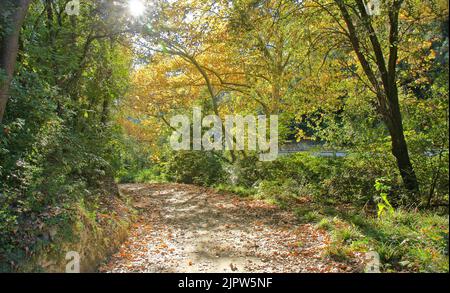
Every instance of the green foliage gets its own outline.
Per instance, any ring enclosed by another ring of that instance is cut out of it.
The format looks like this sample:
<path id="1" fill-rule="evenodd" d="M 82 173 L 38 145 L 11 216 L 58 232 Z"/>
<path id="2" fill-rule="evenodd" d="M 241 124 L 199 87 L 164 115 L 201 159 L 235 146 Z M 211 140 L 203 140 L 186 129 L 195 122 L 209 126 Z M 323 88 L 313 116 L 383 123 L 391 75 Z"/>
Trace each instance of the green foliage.
<path id="1" fill-rule="evenodd" d="M 300 223 L 317 223 L 317 227 L 331 232 L 332 242 L 326 249 L 325 254 L 342 261 L 348 260 L 356 252 L 376 251 L 380 254 L 383 271 L 409 271 L 432 272 L 448 271 L 448 216 L 440 216 L 431 212 L 420 212 L 401 209 L 410 201 L 407 192 L 401 188 L 401 179 L 396 175 L 389 178 L 384 176 L 388 174 L 395 174 L 396 167 L 389 164 L 382 164 L 389 155 L 367 157 L 362 154 L 355 154 L 342 158 L 331 159 L 316 157 L 306 152 L 282 157 L 272 162 L 261 162 L 247 158 L 248 166 L 238 162 L 237 172 L 247 179 L 247 184 L 255 186 L 255 198 L 261 198 L 293 211 Z M 313 198 L 314 203 L 299 204 L 297 200 L 304 196 Z M 341 206 L 351 206 L 351 211 L 335 209 Z M 239 189 L 239 185 L 226 188 L 230 190 Z M 364 206 L 368 214 L 360 213 Z M 379 218 L 371 215 L 378 212 Z M 393 201 L 398 208 L 394 210 Z"/>
<path id="2" fill-rule="evenodd" d="M 272 181 L 264 180 L 260 182 L 257 189 L 258 190 L 257 197 L 263 199 L 269 199 L 284 204 L 294 199 L 298 196 L 299 187 L 296 181 L 292 179 L 288 179 L 284 180 L 280 180 Z"/>
<path id="3" fill-rule="evenodd" d="M 219 184 L 214 186 L 214 187 L 217 191 L 226 192 L 230 192 L 236 195 L 243 197 L 247 197 L 255 195 L 256 191 L 254 188 L 248 188 L 241 186 L 237 186 L 221 183 Z"/>
<path id="4" fill-rule="evenodd" d="M 374 186 L 376 191 L 380 192 L 379 197 L 374 198 L 376 203 L 377 203 L 378 213 L 377 211 L 378 217 L 381 217 L 386 211 L 392 214 L 394 211 L 394 209 L 388 200 L 388 194 L 391 190 L 390 186 L 386 185 L 384 177 L 379 179 L 377 179 Z"/>
<path id="5" fill-rule="evenodd" d="M 375 201 L 379 195 L 374 187 L 376 180 L 388 174 L 394 174 L 394 179 L 390 183 L 396 186 L 391 192 L 395 201 L 400 202 L 406 193 L 401 187 L 401 181 L 395 170 L 396 166 L 384 163 L 386 156 L 374 156 L 369 159 L 362 155 L 355 153 L 343 158 L 336 158 L 318 157 L 306 152 L 281 157 L 271 162 L 260 162 L 253 156 L 249 156 L 236 162 L 233 175 L 237 178 L 236 186 L 257 187 L 262 197 L 280 196 L 278 198 L 288 198 L 289 194 L 294 197 L 305 195 L 312 196 L 326 200 L 336 200 L 341 203 L 352 203 L 361 206 L 369 202 Z"/>
<path id="6" fill-rule="evenodd" d="M 318 228 L 325 230 L 331 230 L 332 226 L 332 225 L 329 219 L 325 218 L 322 218 L 318 224 L 317 225 Z"/>
<path id="7" fill-rule="evenodd" d="M 188 183 L 209 186 L 223 182 L 225 173 L 220 160 L 213 152 L 191 151 L 180 151 L 172 154 L 164 166 L 164 171 L 168 178 L 177 182 Z"/>
<path id="8" fill-rule="evenodd" d="M 55 7 L 60 7 L 62 3 L 44 7 L 48 3 L 61 1 L 38 1 L 32 3 L 21 33 L 21 47 L 4 120 L 0 127 L 0 258 L 2 263 L 28 249 L 34 251 L 48 247 L 53 241 L 43 231 L 51 226 L 56 226 L 69 235 L 76 232 L 71 225 L 77 221 L 77 210 L 81 203 L 86 203 L 86 209 L 95 214 L 98 210 L 99 197 L 117 195 L 114 178 L 122 163 L 120 148 L 125 135 L 114 123 L 116 108 L 128 85 L 131 63 L 129 52 L 117 42 L 118 37 L 106 38 L 92 35 L 86 27 L 95 26 L 98 34 L 110 35 L 113 26 L 105 26 L 106 17 L 93 14 L 95 4 L 83 6 L 82 12 L 75 23 L 63 13 L 57 20 Z M 53 13 L 42 17 L 46 7 Z M 121 23 L 115 18 L 116 25 Z"/>
<path id="9" fill-rule="evenodd" d="M 301 208 L 295 208 L 294 211 L 294 213 L 299 221 L 305 223 L 315 223 L 321 221 L 321 216 L 318 211 L 312 211 L 307 209 Z M 325 228 L 326 224 L 321 223 L 325 226 L 322 226 L 322 228 Z"/>
<path id="10" fill-rule="evenodd" d="M 397 210 L 392 213 L 387 213 L 381 218 L 374 218 L 356 214 L 341 214 L 342 218 L 325 218 L 317 225 L 331 231 L 332 243 L 327 249 L 327 253 L 331 256 L 343 258 L 354 252 L 376 251 L 380 256 L 382 270 L 387 272 L 400 271 L 439 272 L 448 272 L 448 216 L 439 216 L 428 213 L 420 213 L 401 210 Z"/>
<path id="11" fill-rule="evenodd" d="M 114 162 L 114 169 L 118 171 L 115 173 L 116 180 L 120 183 L 143 182 L 151 181 L 160 175 L 160 166 L 151 163 L 151 152 L 145 145 L 131 137 L 120 134 L 114 140 L 116 159 Z"/>
<path id="12" fill-rule="evenodd" d="M 235 169 L 237 180 L 236 184 L 249 187 L 263 184 L 262 189 L 272 188 L 270 186 L 283 185 L 287 188 L 286 192 L 290 191 L 294 194 L 301 195 L 319 194 L 321 182 L 325 179 L 333 176 L 336 172 L 337 168 L 342 162 L 338 160 L 313 156 L 309 153 L 298 153 L 287 156 L 279 157 L 276 161 L 263 162 L 259 161 L 256 156 L 249 156 L 236 162 Z M 261 181 L 268 181 L 264 183 Z"/>

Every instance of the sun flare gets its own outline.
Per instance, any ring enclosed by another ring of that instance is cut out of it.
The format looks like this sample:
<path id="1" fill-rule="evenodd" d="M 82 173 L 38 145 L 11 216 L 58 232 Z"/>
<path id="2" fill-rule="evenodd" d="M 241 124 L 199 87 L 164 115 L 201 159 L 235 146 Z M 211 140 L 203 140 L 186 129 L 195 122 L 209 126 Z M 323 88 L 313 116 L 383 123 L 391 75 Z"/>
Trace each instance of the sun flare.
<path id="1" fill-rule="evenodd" d="M 128 4 L 128 8 L 130 13 L 133 17 L 138 17 L 144 14 L 146 9 L 144 3 L 140 0 L 130 0 Z"/>

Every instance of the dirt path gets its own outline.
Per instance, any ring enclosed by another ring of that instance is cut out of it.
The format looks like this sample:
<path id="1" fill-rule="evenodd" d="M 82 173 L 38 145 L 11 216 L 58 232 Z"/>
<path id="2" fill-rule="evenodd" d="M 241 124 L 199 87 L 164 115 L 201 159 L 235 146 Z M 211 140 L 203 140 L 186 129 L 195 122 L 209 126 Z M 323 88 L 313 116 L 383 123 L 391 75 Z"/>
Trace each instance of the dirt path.
<path id="1" fill-rule="evenodd" d="M 252 200 L 242 200 L 230 194 L 220 194 L 206 188 L 179 184 L 130 184 L 121 186 L 121 191 L 132 196 L 136 200 L 135 207 L 141 210 L 139 220 L 133 225 L 129 238 L 109 261 L 100 267 L 100 272 L 347 272 L 358 271 L 360 266 L 356 261 L 351 263 L 339 263 L 324 256 L 324 249 L 329 241 L 327 233 L 310 224 L 298 224 L 294 216 L 262 201 Z"/>

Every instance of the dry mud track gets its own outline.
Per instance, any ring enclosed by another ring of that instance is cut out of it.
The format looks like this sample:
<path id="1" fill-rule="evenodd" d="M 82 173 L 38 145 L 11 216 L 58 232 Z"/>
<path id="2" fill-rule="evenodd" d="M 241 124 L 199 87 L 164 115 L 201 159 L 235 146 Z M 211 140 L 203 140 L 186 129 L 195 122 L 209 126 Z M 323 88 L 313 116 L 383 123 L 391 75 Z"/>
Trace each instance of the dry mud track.
<path id="1" fill-rule="evenodd" d="M 299 224 L 293 215 L 263 201 L 241 199 L 231 194 L 222 194 L 207 188 L 181 184 L 128 184 L 120 186 L 121 192 L 133 198 L 135 207 L 140 211 L 139 219 L 132 225 L 128 240 L 122 244 L 121 248 L 104 264 L 100 267 L 99 272 L 293 272 L 352 272 L 361 271 L 361 263 L 358 257 L 351 261 L 339 262 L 326 257 L 324 251 L 330 240 L 327 232 L 316 228 L 313 224 Z"/>

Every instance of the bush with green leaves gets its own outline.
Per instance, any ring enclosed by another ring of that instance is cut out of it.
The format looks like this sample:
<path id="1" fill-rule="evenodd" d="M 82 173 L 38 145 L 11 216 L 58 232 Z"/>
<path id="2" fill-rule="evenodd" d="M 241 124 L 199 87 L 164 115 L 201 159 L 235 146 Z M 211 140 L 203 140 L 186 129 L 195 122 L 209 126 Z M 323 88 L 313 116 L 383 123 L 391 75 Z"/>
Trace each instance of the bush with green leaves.
<path id="1" fill-rule="evenodd" d="M 272 200 L 279 203 L 286 203 L 296 198 L 299 194 L 300 189 L 298 184 L 295 180 L 291 179 L 282 180 L 270 181 L 264 180 L 260 182 L 257 188 L 257 196 L 262 199 Z"/>
<path id="2" fill-rule="evenodd" d="M 237 177 L 239 178 L 237 183 L 248 187 L 258 185 L 262 180 L 271 181 L 278 181 L 282 182 L 288 180 L 295 181 L 298 187 L 300 193 L 302 188 L 304 192 L 310 192 L 314 194 L 320 193 L 320 186 L 324 179 L 332 177 L 337 172 L 338 168 L 342 163 L 341 159 L 336 159 L 313 156 L 311 153 L 297 153 L 287 156 L 280 156 L 277 160 L 265 162 L 260 160 L 255 156 L 249 156 L 246 158 L 238 160 L 235 166 Z"/>
<path id="3" fill-rule="evenodd" d="M 46 18 L 34 18 L 45 8 L 49 11 L 55 8 L 50 2 L 38 2 L 32 2 L 21 32 L 21 45 L 6 110 L 0 128 L 0 261 L 6 260 L 5 254 L 23 252 L 24 247 L 31 249 L 38 247 L 42 237 L 41 232 L 35 225 L 42 227 L 55 223 L 68 225 L 78 213 L 74 212 L 80 202 L 85 202 L 94 209 L 99 195 L 110 197 L 118 193 L 114 178 L 121 164 L 120 139 L 122 132 L 115 124 L 115 113 L 129 81 L 131 60 L 114 39 L 98 39 L 85 43 L 90 36 L 84 29 L 87 25 L 102 22 L 101 18 L 81 16 L 77 18 L 78 24 L 75 28 L 67 18 L 58 23 L 59 38 L 49 40 L 56 35 L 49 32 L 49 27 L 57 24 Z"/>
<path id="4" fill-rule="evenodd" d="M 223 182 L 225 176 L 225 172 L 222 165 L 221 158 L 212 152 L 196 151 L 179 151 L 171 154 L 167 161 L 164 164 L 164 171 L 167 177 L 168 178 L 174 181 L 183 183 L 194 184 L 209 186 Z"/>

